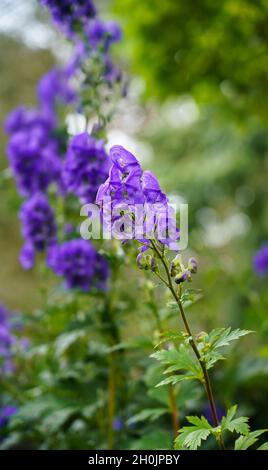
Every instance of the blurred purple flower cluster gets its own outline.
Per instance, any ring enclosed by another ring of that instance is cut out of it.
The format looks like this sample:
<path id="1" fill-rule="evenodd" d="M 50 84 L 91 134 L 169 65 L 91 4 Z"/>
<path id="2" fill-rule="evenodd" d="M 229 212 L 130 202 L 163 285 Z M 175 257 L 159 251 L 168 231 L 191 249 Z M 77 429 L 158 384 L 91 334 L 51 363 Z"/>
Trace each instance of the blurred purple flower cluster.
<path id="1" fill-rule="evenodd" d="M 92 136 L 85 132 L 75 136 L 71 139 L 63 168 L 63 181 L 66 191 L 77 196 L 82 203 L 91 203 L 95 201 L 98 188 L 105 180 L 107 178 L 110 165 L 109 159 L 105 149 L 103 140 L 97 140 Z"/>
<path id="2" fill-rule="evenodd" d="M 110 152 L 112 163 L 108 178 L 105 183 L 100 186 L 97 196 L 96 201 L 100 206 L 102 210 L 102 217 L 104 226 L 110 225 L 114 234 L 116 233 L 120 239 L 120 231 L 123 232 L 122 239 L 135 238 L 143 244 L 142 251 L 146 250 L 149 246 L 149 239 L 154 239 L 163 244 L 170 246 L 179 239 L 179 232 L 176 226 L 175 214 L 169 204 L 167 196 L 163 193 L 155 176 L 149 171 L 143 171 L 135 156 L 121 146 L 113 146 Z M 107 215 L 105 209 L 106 205 L 106 201 L 111 201 L 111 206 Z"/>
<path id="3" fill-rule="evenodd" d="M 89 18 L 96 16 L 96 9 L 94 4 L 92 0 L 75 0 L 77 1 L 69 0 L 40 0 L 41 3 L 49 9 L 53 19 L 60 29 L 70 36 L 80 27 L 81 28 L 83 24 L 87 22 Z"/>
<path id="4" fill-rule="evenodd" d="M 60 29 L 66 34 L 68 38 L 74 41 L 77 45 L 80 51 L 78 55 L 80 60 L 84 60 L 91 56 L 97 57 L 102 66 L 102 79 L 111 85 L 115 82 L 119 82 L 122 77 L 120 69 L 112 62 L 110 55 L 110 48 L 112 44 L 121 40 L 122 36 L 122 32 L 118 24 L 113 21 L 109 21 L 105 22 L 100 19 L 98 15 L 97 10 L 92 0 L 78 0 L 74 1 L 68 0 L 40 0 L 40 3 L 48 8 L 54 21 Z"/>
<path id="5" fill-rule="evenodd" d="M 17 412 L 17 408 L 13 406 L 9 405 L 7 405 L 0 408 L 0 429 L 6 427 L 8 423 L 10 418 Z"/>
<path id="6" fill-rule="evenodd" d="M 6 374 L 13 372 L 14 368 L 12 361 L 12 348 L 16 341 L 16 339 L 13 334 L 8 311 L 0 304 L 0 371 L 1 375 Z"/>
<path id="7" fill-rule="evenodd" d="M 41 78 L 37 86 L 38 108 L 28 109 L 21 106 L 10 113 L 5 122 L 5 129 L 9 137 L 7 152 L 10 164 L 17 186 L 19 194 L 25 199 L 20 211 L 20 218 L 22 226 L 22 233 L 25 241 L 20 257 L 20 262 L 26 270 L 33 266 L 37 252 L 49 253 L 49 266 L 60 276 L 64 276 L 67 287 L 79 287 L 86 291 L 93 285 L 104 288 L 108 273 L 106 261 L 95 253 L 95 249 L 87 242 L 69 241 L 74 232 L 58 234 L 57 217 L 51 206 L 50 187 L 56 188 L 55 196 L 67 200 L 68 195 L 72 195 L 82 203 L 94 203 L 99 186 L 108 178 L 110 160 L 106 153 L 103 140 L 98 140 L 97 125 L 93 129 L 94 136 L 85 132 L 72 138 L 68 144 L 68 135 L 60 126 L 58 115 L 58 104 L 73 105 L 80 111 L 84 109 L 83 84 L 81 95 L 73 89 L 74 76 L 80 72 L 80 79 L 93 78 L 93 83 L 86 86 L 99 86 L 94 83 L 106 83 L 110 89 L 112 83 L 119 80 L 121 76 L 120 71 L 114 65 L 110 57 L 110 49 L 112 44 L 120 40 L 122 35 L 119 26 L 113 22 L 102 22 L 98 16 L 94 3 L 90 0 L 65 1 L 49 0 L 39 0 L 49 9 L 54 20 L 73 42 L 74 50 L 72 57 L 64 68 L 54 67 Z M 92 64 L 100 64 L 91 72 L 85 66 L 92 57 Z M 89 264 L 83 267 L 78 259 L 83 253 Z M 59 239 L 61 244 L 57 245 Z M 65 225 L 70 221 L 66 220 Z"/>
<path id="8" fill-rule="evenodd" d="M 255 271 L 258 276 L 263 277 L 268 274 L 268 244 L 266 243 L 258 250 L 254 257 L 253 262 L 254 267 Z"/>
<path id="9" fill-rule="evenodd" d="M 45 250 L 49 246 L 56 243 L 56 226 L 54 214 L 45 195 L 41 193 L 36 193 L 34 196 L 23 204 L 20 211 L 20 216 L 22 227 L 22 232 L 25 240 L 25 244 L 21 252 L 20 260 L 22 265 L 26 270 L 32 267 L 34 263 L 35 252 L 40 252 Z"/>
<path id="10" fill-rule="evenodd" d="M 62 276 L 65 280 L 65 285 L 68 289 L 79 288 L 86 292 L 95 287 L 99 289 L 105 289 L 107 280 L 109 275 L 109 270 L 108 265 L 105 259 L 97 253 L 95 247 L 88 241 L 81 239 L 72 239 L 74 240 L 67 241 L 60 245 L 55 245 L 51 247 L 48 253 L 48 263 L 50 267 L 58 276 Z"/>
<path id="11" fill-rule="evenodd" d="M 14 365 L 12 360 L 14 353 L 14 348 L 20 348 L 25 349 L 28 345 L 28 340 L 25 338 L 18 339 L 14 334 L 19 328 L 17 323 L 11 321 L 11 315 L 8 311 L 4 306 L 0 304 L 0 373 L 2 376 L 14 372 Z"/>

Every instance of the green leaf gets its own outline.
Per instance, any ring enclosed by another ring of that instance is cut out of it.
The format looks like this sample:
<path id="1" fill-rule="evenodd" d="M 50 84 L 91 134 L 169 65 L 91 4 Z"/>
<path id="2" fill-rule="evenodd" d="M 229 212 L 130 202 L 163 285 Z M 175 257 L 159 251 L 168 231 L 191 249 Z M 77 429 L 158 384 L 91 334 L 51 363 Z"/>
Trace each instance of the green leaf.
<path id="1" fill-rule="evenodd" d="M 203 376 L 201 368 L 199 364 L 193 356 L 188 347 L 183 344 L 181 344 L 178 350 L 173 348 L 168 350 L 164 349 L 153 354 L 150 356 L 156 359 L 165 366 L 169 366 L 164 370 L 164 374 L 172 374 L 172 372 L 178 372 L 182 370 L 187 372 L 187 374 L 182 374 L 183 378 L 177 380 L 179 381 L 184 380 L 186 375 L 188 381 L 189 378 L 201 380 Z"/>
<path id="2" fill-rule="evenodd" d="M 76 330 L 71 332 L 65 333 L 59 336 L 55 342 L 55 350 L 56 356 L 60 356 L 65 353 L 68 348 L 77 341 L 85 337 L 85 331 L 83 330 Z"/>
<path id="3" fill-rule="evenodd" d="M 41 426 L 42 431 L 49 434 L 54 433 L 61 429 L 64 424 L 72 417 L 78 414 L 80 409 L 76 408 L 65 408 L 67 409 L 63 409 L 55 411 L 44 419 Z"/>
<path id="4" fill-rule="evenodd" d="M 203 440 L 206 440 L 213 431 L 212 427 L 206 419 L 205 417 L 190 416 L 186 419 L 194 426 L 186 426 L 181 429 L 179 435 L 175 440 L 175 450 L 181 450 L 187 448 L 191 450 L 195 450 L 200 447 Z"/>
<path id="5" fill-rule="evenodd" d="M 161 336 L 161 340 L 155 345 L 155 349 L 159 348 L 159 346 L 161 346 L 166 343 L 171 342 L 173 342 L 177 340 L 183 340 L 188 336 L 187 334 L 183 332 L 179 332 L 172 330 L 168 331 L 166 331 L 161 333 L 160 338 Z"/>
<path id="6" fill-rule="evenodd" d="M 152 422 L 156 420 L 162 416 L 163 415 L 169 412 L 169 410 L 165 408 L 153 408 L 151 409 L 145 409 L 130 418 L 127 422 L 128 425 L 148 420 Z"/>
<path id="7" fill-rule="evenodd" d="M 170 384 L 174 385 L 177 383 L 187 380 L 193 380 L 197 378 L 192 375 L 182 374 L 178 375 L 171 375 L 165 379 L 164 379 L 157 384 L 156 387 L 158 387 Z"/>
<path id="8" fill-rule="evenodd" d="M 203 297 L 202 290 L 198 289 L 190 288 L 184 291 L 181 296 L 181 301 L 184 307 L 186 308 L 191 305 L 195 303 L 200 299 Z"/>
<path id="9" fill-rule="evenodd" d="M 150 349 L 151 351 L 153 343 L 151 339 L 143 336 L 136 336 L 138 337 L 133 337 L 119 343 L 111 348 L 109 348 L 109 351 L 114 351 L 124 349 L 128 350 L 143 349 Z"/>
<path id="10" fill-rule="evenodd" d="M 268 450 L 268 442 L 266 442 L 259 447 L 258 448 L 257 450 Z"/>
<path id="11" fill-rule="evenodd" d="M 252 332 L 253 331 L 236 329 L 231 331 L 231 327 L 228 328 L 220 328 L 212 330 L 212 331 L 205 337 L 206 343 L 210 343 L 213 348 L 215 349 L 229 345 L 231 341 L 233 341 Z"/>
<path id="12" fill-rule="evenodd" d="M 207 366 L 207 368 L 211 368 L 217 361 L 226 359 L 223 355 L 216 350 L 218 349 L 227 346 L 233 341 L 250 333 L 252 332 L 247 330 L 242 330 L 236 329 L 232 331 L 230 327 L 228 328 L 219 328 L 212 330 L 209 334 L 205 334 L 203 338 L 199 343 L 198 347 L 202 358 L 205 362 Z"/>
<path id="13" fill-rule="evenodd" d="M 241 436 L 235 441 L 235 450 L 245 450 L 247 449 L 258 441 L 258 437 L 262 434 L 268 431 L 266 430 L 268 429 L 262 429 L 264 430 L 259 430 L 251 432 L 250 431 L 247 435 Z"/>
<path id="14" fill-rule="evenodd" d="M 136 440 L 130 445 L 130 449 L 137 450 L 149 450 L 147 449 L 154 450 L 172 450 L 172 441 L 170 438 L 170 432 L 154 429 L 150 431 L 152 432 L 147 431 L 141 438 Z"/>
<path id="15" fill-rule="evenodd" d="M 230 432 L 234 432 L 234 431 L 240 434 L 248 434 L 249 432 L 248 417 L 241 417 L 235 418 L 236 413 L 237 409 L 237 405 L 235 405 L 229 409 L 227 413 L 226 417 L 223 417 L 221 423 L 221 429 L 224 430 L 229 430 Z"/>

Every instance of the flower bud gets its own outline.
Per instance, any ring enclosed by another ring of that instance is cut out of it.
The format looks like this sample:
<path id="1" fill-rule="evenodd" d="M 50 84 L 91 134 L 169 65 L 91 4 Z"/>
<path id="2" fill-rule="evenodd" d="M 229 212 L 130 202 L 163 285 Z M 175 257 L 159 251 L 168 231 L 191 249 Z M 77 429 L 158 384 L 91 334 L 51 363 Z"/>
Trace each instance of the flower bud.
<path id="1" fill-rule="evenodd" d="M 191 273 L 195 273 L 197 272 L 197 268 L 198 266 L 196 258 L 193 257 L 189 259 L 188 264 L 188 269 Z"/>
<path id="2" fill-rule="evenodd" d="M 137 264 L 140 269 L 156 271 L 157 267 L 157 265 L 154 257 L 148 254 L 143 253 L 139 253 L 136 259 Z"/>
<path id="3" fill-rule="evenodd" d="M 144 269 L 143 253 L 139 253 L 137 256 L 136 261 L 137 264 L 140 269 Z"/>
<path id="4" fill-rule="evenodd" d="M 183 266 L 181 262 L 181 257 L 180 255 L 176 255 L 176 256 L 172 261 L 170 267 L 170 271 L 171 277 L 175 277 L 176 275 L 177 274 L 181 272 L 183 268 Z"/>
<path id="5" fill-rule="evenodd" d="M 202 331 L 200 333 L 196 335 L 196 340 L 197 342 L 201 342 L 206 338 L 207 334 L 206 332 Z"/>
<path id="6" fill-rule="evenodd" d="M 189 270 L 185 270 L 175 276 L 175 283 L 178 284 L 182 283 L 188 280 L 189 281 L 191 281 L 191 274 Z"/>

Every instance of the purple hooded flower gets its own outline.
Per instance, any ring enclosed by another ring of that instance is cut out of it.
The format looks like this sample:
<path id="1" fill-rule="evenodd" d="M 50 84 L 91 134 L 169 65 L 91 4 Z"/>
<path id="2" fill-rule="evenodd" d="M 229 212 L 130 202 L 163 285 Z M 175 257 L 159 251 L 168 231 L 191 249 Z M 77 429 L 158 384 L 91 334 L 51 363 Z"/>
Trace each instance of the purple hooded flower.
<path id="1" fill-rule="evenodd" d="M 263 277 L 268 274 L 268 245 L 266 242 L 260 249 L 256 254 L 253 260 L 253 263 L 255 271 L 258 276 Z"/>
<path id="2" fill-rule="evenodd" d="M 1 408 L 0 409 L 0 429 L 6 427 L 10 418 L 17 412 L 17 408 L 13 406 L 8 405 Z"/>
<path id="3" fill-rule="evenodd" d="M 20 217 L 22 225 L 22 233 L 25 240 L 25 244 L 20 257 L 21 264 L 26 269 L 33 267 L 35 252 L 43 251 L 54 243 L 56 242 L 56 226 L 53 212 L 46 196 L 40 193 L 36 193 L 34 196 L 23 204 L 20 211 Z"/>
<path id="4" fill-rule="evenodd" d="M 86 292 L 90 291 L 93 286 L 104 288 L 108 277 L 108 267 L 106 263 L 97 253 L 94 247 L 90 242 L 83 239 L 73 239 L 75 240 L 68 241 L 60 245 L 56 245 L 51 248 L 48 253 L 48 265 L 58 276 L 62 276 L 65 280 L 65 285 L 67 289 L 78 288 Z"/>
<path id="5" fill-rule="evenodd" d="M 162 191 L 156 178 L 150 171 L 143 171 L 135 156 L 121 146 L 113 146 L 110 152 L 112 163 L 108 178 L 103 185 L 99 188 L 96 199 L 96 203 L 100 205 L 103 224 L 106 229 L 110 223 L 110 228 L 114 236 L 123 239 L 134 238 L 143 243 L 149 245 L 149 238 L 153 238 L 157 240 L 161 243 L 176 249 L 175 244 L 179 237 L 179 232 L 176 226 L 175 214 L 173 208 L 169 206 L 167 197 Z M 106 211 L 106 202 L 109 198 L 111 205 Z M 119 236 L 122 231 L 124 236 Z"/>
<path id="6" fill-rule="evenodd" d="M 110 164 L 109 158 L 105 150 L 103 140 L 97 140 L 92 136 L 87 133 L 82 133 L 72 138 L 70 142 L 63 170 L 63 182 L 66 188 L 67 192 L 75 194 L 80 199 L 82 203 L 91 203 L 95 202 L 97 191 L 100 185 L 104 182 L 107 177 Z"/>

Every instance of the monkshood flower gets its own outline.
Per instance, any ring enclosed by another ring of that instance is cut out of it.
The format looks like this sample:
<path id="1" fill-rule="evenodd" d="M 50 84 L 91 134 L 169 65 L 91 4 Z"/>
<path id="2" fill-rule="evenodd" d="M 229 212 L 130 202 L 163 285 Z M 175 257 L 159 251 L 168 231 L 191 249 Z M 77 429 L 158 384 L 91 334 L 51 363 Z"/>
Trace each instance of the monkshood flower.
<path id="1" fill-rule="evenodd" d="M 107 224 L 110 224 L 110 229 L 115 237 L 124 240 L 133 238 L 141 242 L 143 251 L 150 247 L 150 239 L 154 239 L 163 245 L 168 245 L 171 249 L 179 237 L 179 232 L 176 226 L 176 221 L 173 209 L 169 205 L 167 196 L 163 193 L 155 176 L 149 171 L 143 171 L 136 158 L 129 152 L 121 146 L 113 146 L 110 152 L 112 163 L 108 178 L 103 185 L 101 185 L 97 193 L 96 202 L 101 208 L 102 219 L 104 227 L 108 230 Z M 111 203 L 108 211 L 106 211 L 106 202 L 111 201 Z"/>
<path id="2" fill-rule="evenodd" d="M 25 244 L 21 251 L 20 257 L 20 261 L 24 269 L 29 269 L 33 266 L 36 252 L 41 252 L 46 250 L 50 246 L 56 242 L 56 227 L 54 214 L 45 195 L 41 193 L 37 193 L 22 205 L 20 212 L 20 218 L 22 226 L 22 233 L 25 240 Z"/>
<path id="3" fill-rule="evenodd" d="M 24 106 L 20 106 L 10 112 L 5 121 L 4 126 L 6 133 L 10 135 L 14 134 L 21 131 L 32 130 L 42 132 L 46 136 L 50 133 L 54 126 L 54 117 L 47 113 L 42 110 L 32 109 L 28 109 Z"/>
<path id="4" fill-rule="evenodd" d="M 95 201 L 96 195 L 99 187 L 105 180 L 107 178 L 110 165 L 110 161 L 104 147 L 104 141 L 95 139 L 96 138 L 85 132 L 75 136 L 71 139 L 63 169 L 63 183 L 68 193 L 74 194 L 79 198 L 82 203 L 91 203 Z"/>
<path id="5" fill-rule="evenodd" d="M 9 314 L 7 310 L 4 306 L 0 305 L 0 374 L 8 374 L 13 372 L 14 370 L 12 359 L 13 354 L 12 349 L 13 345 L 16 343 L 16 339 L 13 334 L 12 327 Z"/>
<path id="6" fill-rule="evenodd" d="M 118 417 L 115 417 L 112 424 L 113 430 L 114 430 L 118 432 L 122 430 L 124 426 L 123 420 Z"/>
<path id="7" fill-rule="evenodd" d="M 9 421 L 9 420 L 18 410 L 16 407 L 8 405 L 4 406 L 5 407 L 0 408 L 0 429 L 6 427 Z"/>
<path id="8" fill-rule="evenodd" d="M 37 89 L 37 93 L 39 100 L 41 108 L 49 113 L 54 114 L 56 105 L 58 101 L 60 101 L 66 104 L 74 103 L 76 98 L 74 90 L 71 87 L 68 80 L 68 76 L 65 71 L 61 70 L 60 68 L 54 67 L 46 74 L 42 77 L 38 84 Z"/>
<path id="9" fill-rule="evenodd" d="M 16 181 L 19 193 L 23 196 L 28 197 L 38 191 L 45 191 L 52 182 L 58 181 L 61 167 L 57 140 L 48 135 L 47 128 L 34 124 L 31 128 L 17 132 L 12 135 L 7 148 L 7 152 L 11 168 Z"/>
<path id="10" fill-rule="evenodd" d="M 90 18 L 94 17 L 96 14 L 96 9 L 94 4 L 92 0 L 40 0 L 41 3 L 49 9 L 53 19 L 56 24 L 69 36 L 76 31 L 77 27 L 81 26 Z"/>
<path id="11" fill-rule="evenodd" d="M 94 287 L 101 289 L 105 288 L 109 273 L 108 266 L 104 258 L 100 257 L 95 248 L 90 242 L 82 239 L 75 239 L 62 243 L 64 244 L 52 246 L 50 250 L 49 249 L 47 262 L 49 267 L 59 276 L 63 277 L 65 281 L 65 287 L 68 289 L 78 288 L 86 292 L 90 291 Z"/>
<path id="12" fill-rule="evenodd" d="M 262 277 L 268 274 L 268 243 L 265 243 L 257 252 L 253 260 L 253 263 L 255 271 L 258 276 Z"/>
<path id="13" fill-rule="evenodd" d="M 85 34 L 89 41 L 89 45 L 94 49 L 100 48 L 102 52 L 108 52 L 109 48 L 113 43 L 118 42 L 122 39 L 122 33 L 121 29 L 117 23 L 113 21 L 107 22 L 102 22 L 99 18 L 95 18 L 86 26 L 85 30 Z"/>

